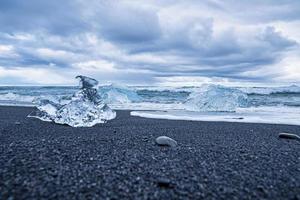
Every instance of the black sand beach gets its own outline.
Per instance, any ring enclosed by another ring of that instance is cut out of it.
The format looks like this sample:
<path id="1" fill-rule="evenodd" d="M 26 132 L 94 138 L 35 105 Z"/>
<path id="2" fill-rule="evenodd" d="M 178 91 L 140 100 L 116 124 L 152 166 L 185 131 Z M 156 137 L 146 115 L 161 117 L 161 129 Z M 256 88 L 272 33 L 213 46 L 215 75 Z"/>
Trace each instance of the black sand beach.
<path id="1" fill-rule="evenodd" d="M 208 122 L 175 121 L 139 118 L 130 116 L 128 111 L 117 111 L 117 119 L 89 128 L 74 128 L 41 121 L 37 119 L 25 117 L 31 112 L 33 108 L 12 107 L 0 107 L 0 199 L 130 199 L 300 199 L 300 142 L 295 140 L 279 139 L 278 132 L 290 132 L 300 135 L 300 126 L 234 123 Z M 155 144 L 155 138 L 162 135 L 168 136 L 179 142 L 176 148 L 160 147 Z"/>

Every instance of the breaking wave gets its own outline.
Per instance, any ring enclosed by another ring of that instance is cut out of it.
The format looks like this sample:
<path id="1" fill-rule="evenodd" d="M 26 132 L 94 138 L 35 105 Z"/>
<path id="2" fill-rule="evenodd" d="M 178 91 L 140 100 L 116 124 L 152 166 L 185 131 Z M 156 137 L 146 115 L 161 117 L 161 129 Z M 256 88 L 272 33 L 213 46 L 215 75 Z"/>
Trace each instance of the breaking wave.
<path id="1" fill-rule="evenodd" d="M 248 94 L 257 95 L 264 95 L 281 94 L 300 94 L 300 87 L 296 85 L 290 85 L 292 86 L 278 87 L 251 87 L 237 88 L 240 90 Z"/>
<path id="2" fill-rule="evenodd" d="M 120 104 L 125 103 L 140 102 L 142 99 L 142 97 L 137 94 L 136 91 L 133 90 L 126 87 L 114 84 L 110 84 L 112 85 L 100 86 L 99 89 L 99 94 L 104 103 L 111 104 L 117 103 Z"/>
<path id="3" fill-rule="evenodd" d="M 230 112 L 234 112 L 237 108 L 242 107 L 246 107 L 248 103 L 247 95 L 241 91 L 237 89 L 229 88 L 217 85 L 204 85 L 196 91 L 190 94 L 187 101 L 185 103 L 187 110 L 196 111 Z"/>
<path id="4" fill-rule="evenodd" d="M 0 94 L 0 101 L 1 103 L 6 105 L 7 104 L 14 104 L 19 105 L 17 104 L 24 105 L 33 105 L 33 101 L 37 98 L 36 97 L 28 95 L 22 95 L 11 92 L 8 93 Z"/>

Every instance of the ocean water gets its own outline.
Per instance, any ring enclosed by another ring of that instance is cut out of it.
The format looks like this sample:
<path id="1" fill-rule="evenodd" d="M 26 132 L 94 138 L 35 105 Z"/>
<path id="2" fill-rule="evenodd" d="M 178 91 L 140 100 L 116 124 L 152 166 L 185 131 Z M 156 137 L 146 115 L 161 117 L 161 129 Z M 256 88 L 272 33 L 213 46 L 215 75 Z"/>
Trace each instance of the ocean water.
<path id="1" fill-rule="evenodd" d="M 127 87 L 113 84 L 109 85 L 98 86 L 98 90 L 103 102 L 107 104 L 114 109 L 125 109 L 132 110 L 131 114 L 136 116 L 154 118 L 181 120 L 218 121 L 267 123 L 288 124 L 300 125 L 300 87 L 296 85 L 281 87 L 227 87 L 219 85 L 203 85 L 200 87 L 165 87 L 141 86 Z M 72 96 L 78 89 L 78 87 L 34 87 L 20 86 L 16 87 L 10 86 L 2 86 L 0 89 L 0 105 L 27 106 L 36 106 L 40 100 L 47 99 L 54 102 L 58 100 L 67 102 L 71 100 Z"/>

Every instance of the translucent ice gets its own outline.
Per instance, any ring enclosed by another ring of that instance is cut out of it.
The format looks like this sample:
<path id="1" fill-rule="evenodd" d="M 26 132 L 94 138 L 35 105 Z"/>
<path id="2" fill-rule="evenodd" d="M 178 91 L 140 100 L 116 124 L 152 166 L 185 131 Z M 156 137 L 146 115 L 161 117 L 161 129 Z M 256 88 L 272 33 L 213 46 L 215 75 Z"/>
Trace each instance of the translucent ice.
<path id="1" fill-rule="evenodd" d="M 98 85 L 98 81 L 92 78 L 80 75 L 75 77 L 78 79 L 79 79 L 79 85 L 81 89 L 86 88 L 93 88 Z"/>
<path id="2" fill-rule="evenodd" d="M 70 101 L 64 104 L 60 104 L 49 100 L 40 100 L 38 106 L 37 105 L 38 110 L 30 114 L 29 117 L 35 117 L 40 119 L 44 121 L 52 121 L 56 123 L 69 125 L 73 127 L 89 127 L 93 126 L 98 123 L 103 123 L 116 117 L 116 113 L 112 110 L 105 104 L 103 102 L 96 88 L 98 81 L 94 79 L 88 77 L 82 76 L 77 76 L 80 82 L 80 90 L 75 93 L 72 97 Z"/>
<path id="3" fill-rule="evenodd" d="M 40 99 L 42 100 L 38 100 L 38 104 L 37 109 L 39 110 L 36 110 L 31 113 L 30 113 L 28 117 L 33 117 L 38 118 L 44 121 L 54 121 L 55 117 L 56 117 L 56 113 L 62 106 L 59 104 L 49 100 L 45 99 Z"/>
<path id="4" fill-rule="evenodd" d="M 247 94 L 246 94 L 241 91 L 237 89 L 222 87 L 224 86 L 212 85 L 206 85 L 202 87 L 197 91 L 191 93 L 188 99 L 185 103 L 187 110 L 198 111 L 208 111 L 229 112 L 233 112 L 237 109 L 235 108 L 243 107 L 247 106 Z"/>

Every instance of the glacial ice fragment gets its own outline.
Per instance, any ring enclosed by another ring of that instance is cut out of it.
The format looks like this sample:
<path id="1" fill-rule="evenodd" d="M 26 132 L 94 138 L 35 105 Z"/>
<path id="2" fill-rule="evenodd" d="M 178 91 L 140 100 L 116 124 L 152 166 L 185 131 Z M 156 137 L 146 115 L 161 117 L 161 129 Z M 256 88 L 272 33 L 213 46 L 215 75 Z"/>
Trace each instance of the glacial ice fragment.
<path id="1" fill-rule="evenodd" d="M 98 81 L 92 78 L 80 75 L 75 77 L 78 79 L 80 79 L 80 89 L 87 88 L 92 88 L 98 85 Z"/>
<path id="2" fill-rule="evenodd" d="M 57 110 L 59 110 L 62 106 L 59 104 L 49 100 L 45 99 L 40 99 L 36 102 L 38 103 L 37 110 L 32 111 L 28 116 L 29 117 L 33 117 L 38 118 L 44 121 L 53 121 L 56 115 Z"/>
<path id="3" fill-rule="evenodd" d="M 96 104 L 100 104 L 102 101 L 100 96 L 98 93 L 97 89 L 95 88 L 98 84 L 98 81 L 94 79 L 84 76 L 76 76 L 77 79 L 80 79 L 80 90 L 74 94 L 72 99 L 79 99 L 83 101 L 90 101 Z"/>
<path id="4" fill-rule="evenodd" d="M 98 81 L 94 79 L 84 76 L 77 76 L 80 82 L 80 90 L 76 92 L 68 103 L 64 104 L 55 103 L 49 100 L 40 100 L 36 110 L 27 117 L 33 117 L 38 118 L 44 121 L 52 121 L 59 124 L 65 124 L 69 125 L 73 127 L 89 127 L 93 126 L 98 123 L 103 123 L 116 117 L 116 112 L 110 109 L 106 104 L 102 103 L 102 100 L 95 87 L 98 85 Z"/>
<path id="5" fill-rule="evenodd" d="M 94 102 L 86 101 L 75 100 L 64 106 L 56 112 L 56 117 L 53 121 L 60 124 L 67 124 L 73 127 L 89 127 L 93 126 L 98 123 L 103 123 L 107 120 L 109 120 L 115 118 L 116 114 L 115 112 L 111 110 L 106 110 L 105 112 L 102 108 L 102 105 L 98 105 L 93 103 Z"/>

